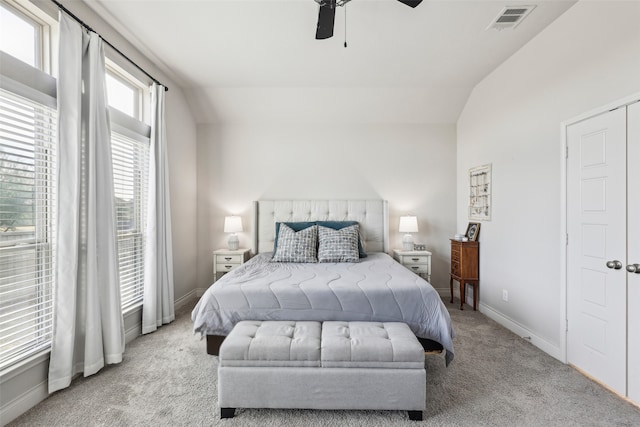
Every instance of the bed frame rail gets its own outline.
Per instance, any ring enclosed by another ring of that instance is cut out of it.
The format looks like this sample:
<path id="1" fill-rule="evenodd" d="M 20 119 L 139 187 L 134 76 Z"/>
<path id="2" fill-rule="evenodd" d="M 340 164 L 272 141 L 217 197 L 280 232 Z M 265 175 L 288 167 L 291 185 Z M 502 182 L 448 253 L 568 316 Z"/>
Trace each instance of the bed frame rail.
<path id="1" fill-rule="evenodd" d="M 207 345 L 206 343 L 207 350 L 207 354 L 211 355 L 218 356 L 220 347 L 226 336 L 208 335 L 206 337 Z M 439 343 L 435 341 L 428 339 L 418 337 L 418 341 L 420 342 L 424 349 L 426 353 L 435 353 L 440 354 L 443 350 L 443 346 Z"/>

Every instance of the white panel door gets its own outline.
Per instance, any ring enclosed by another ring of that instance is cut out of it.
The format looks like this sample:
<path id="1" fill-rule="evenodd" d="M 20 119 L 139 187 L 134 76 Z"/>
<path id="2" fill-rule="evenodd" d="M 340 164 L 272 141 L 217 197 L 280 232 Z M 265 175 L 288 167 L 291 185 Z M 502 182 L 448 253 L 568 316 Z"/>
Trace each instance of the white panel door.
<path id="1" fill-rule="evenodd" d="M 568 236 L 567 259 L 567 352 L 568 362 L 620 393 L 626 395 L 626 271 L 626 108 L 621 108 L 572 125 L 567 128 L 568 157 L 567 164 L 567 222 Z M 615 261 L 617 268 L 608 268 L 606 263 Z"/>
<path id="2" fill-rule="evenodd" d="M 628 106 L 628 133 L 627 137 L 628 179 L 629 186 L 628 191 L 628 264 L 640 264 L 640 102 Z M 628 397 L 635 402 L 640 404 L 640 275 L 629 271 L 628 276 L 628 388 Z"/>

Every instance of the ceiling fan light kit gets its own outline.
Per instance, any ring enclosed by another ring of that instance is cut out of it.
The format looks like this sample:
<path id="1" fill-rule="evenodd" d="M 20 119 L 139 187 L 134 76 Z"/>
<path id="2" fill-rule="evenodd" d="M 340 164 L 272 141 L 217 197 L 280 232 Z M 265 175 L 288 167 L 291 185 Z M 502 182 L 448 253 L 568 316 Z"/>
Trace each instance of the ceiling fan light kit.
<path id="1" fill-rule="evenodd" d="M 313 0 L 320 5 L 318 20 L 317 24 L 316 39 L 326 39 L 332 37 L 333 35 L 336 7 L 343 7 L 352 0 Z M 420 4 L 423 0 L 396 0 L 410 7 L 414 8 Z"/>

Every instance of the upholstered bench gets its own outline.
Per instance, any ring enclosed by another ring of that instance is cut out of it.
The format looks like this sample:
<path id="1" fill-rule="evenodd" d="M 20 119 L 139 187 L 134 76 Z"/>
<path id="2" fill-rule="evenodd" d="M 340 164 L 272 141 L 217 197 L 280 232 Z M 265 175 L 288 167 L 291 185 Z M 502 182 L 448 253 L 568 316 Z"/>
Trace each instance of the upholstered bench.
<path id="1" fill-rule="evenodd" d="M 219 354 L 218 383 L 218 399 L 222 418 L 232 418 L 236 408 L 273 408 L 407 410 L 411 420 L 421 420 L 426 401 L 426 377 L 423 348 L 406 324 L 393 322 L 287 321 L 243 321 L 238 323 L 223 342 Z"/>

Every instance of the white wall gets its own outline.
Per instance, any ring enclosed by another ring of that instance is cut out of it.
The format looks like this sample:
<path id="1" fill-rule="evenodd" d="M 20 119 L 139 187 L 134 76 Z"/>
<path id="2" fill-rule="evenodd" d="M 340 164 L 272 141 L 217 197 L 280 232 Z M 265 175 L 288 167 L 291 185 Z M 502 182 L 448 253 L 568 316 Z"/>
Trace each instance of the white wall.
<path id="1" fill-rule="evenodd" d="M 227 236 L 222 232 L 224 215 L 242 214 L 245 231 L 239 235 L 241 247 L 252 247 L 251 234 L 252 201 L 260 199 L 296 198 L 301 199 L 354 198 L 358 199 L 379 198 L 388 200 L 390 215 L 390 248 L 401 247 L 401 236 L 397 234 L 398 216 L 411 212 L 418 216 L 420 232 L 413 237 L 416 242 L 424 242 L 433 253 L 433 283 L 436 288 L 448 288 L 449 237 L 455 233 L 455 125 L 397 124 L 346 124 L 254 123 L 250 124 L 198 125 L 198 287 L 204 289 L 212 283 L 212 250 L 226 247 Z"/>
<path id="2" fill-rule="evenodd" d="M 165 104 L 166 108 L 165 115 L 167 127 L 167 135 L 171 200 L 174 285 L 174 298 L 179 302 L 194 297 L 197 283 L 197 227 L 197 175 L 195 170 L 197 151 L 197 138 L 195 122 L 190 112 L 184 95 L 178 86 L 174 84 L 166 94 Z"/>
<path id="3" fill-rule="evenodd" d="M 486 78 L 474 89 L 458 122 L 457 187 L 457 218 L 459 230 L 467 223 L 468 168 L 487 163 L 493 164 L 493 221 L 483 223 L 481 231 L 480 291 L 481 310 L 522 335 L 532 336 L 532 342 L 561 360 L 564 335 L 561 252 L 563 239 L 562 204 L 562 175 L 563 155 L 560 127 L 562 121 L 637 92 L 640 86 L 640 2 L 601 2 L 580 1 Z M 502 289 L 509 292 L 509 302 L 502 301 Z"/>

